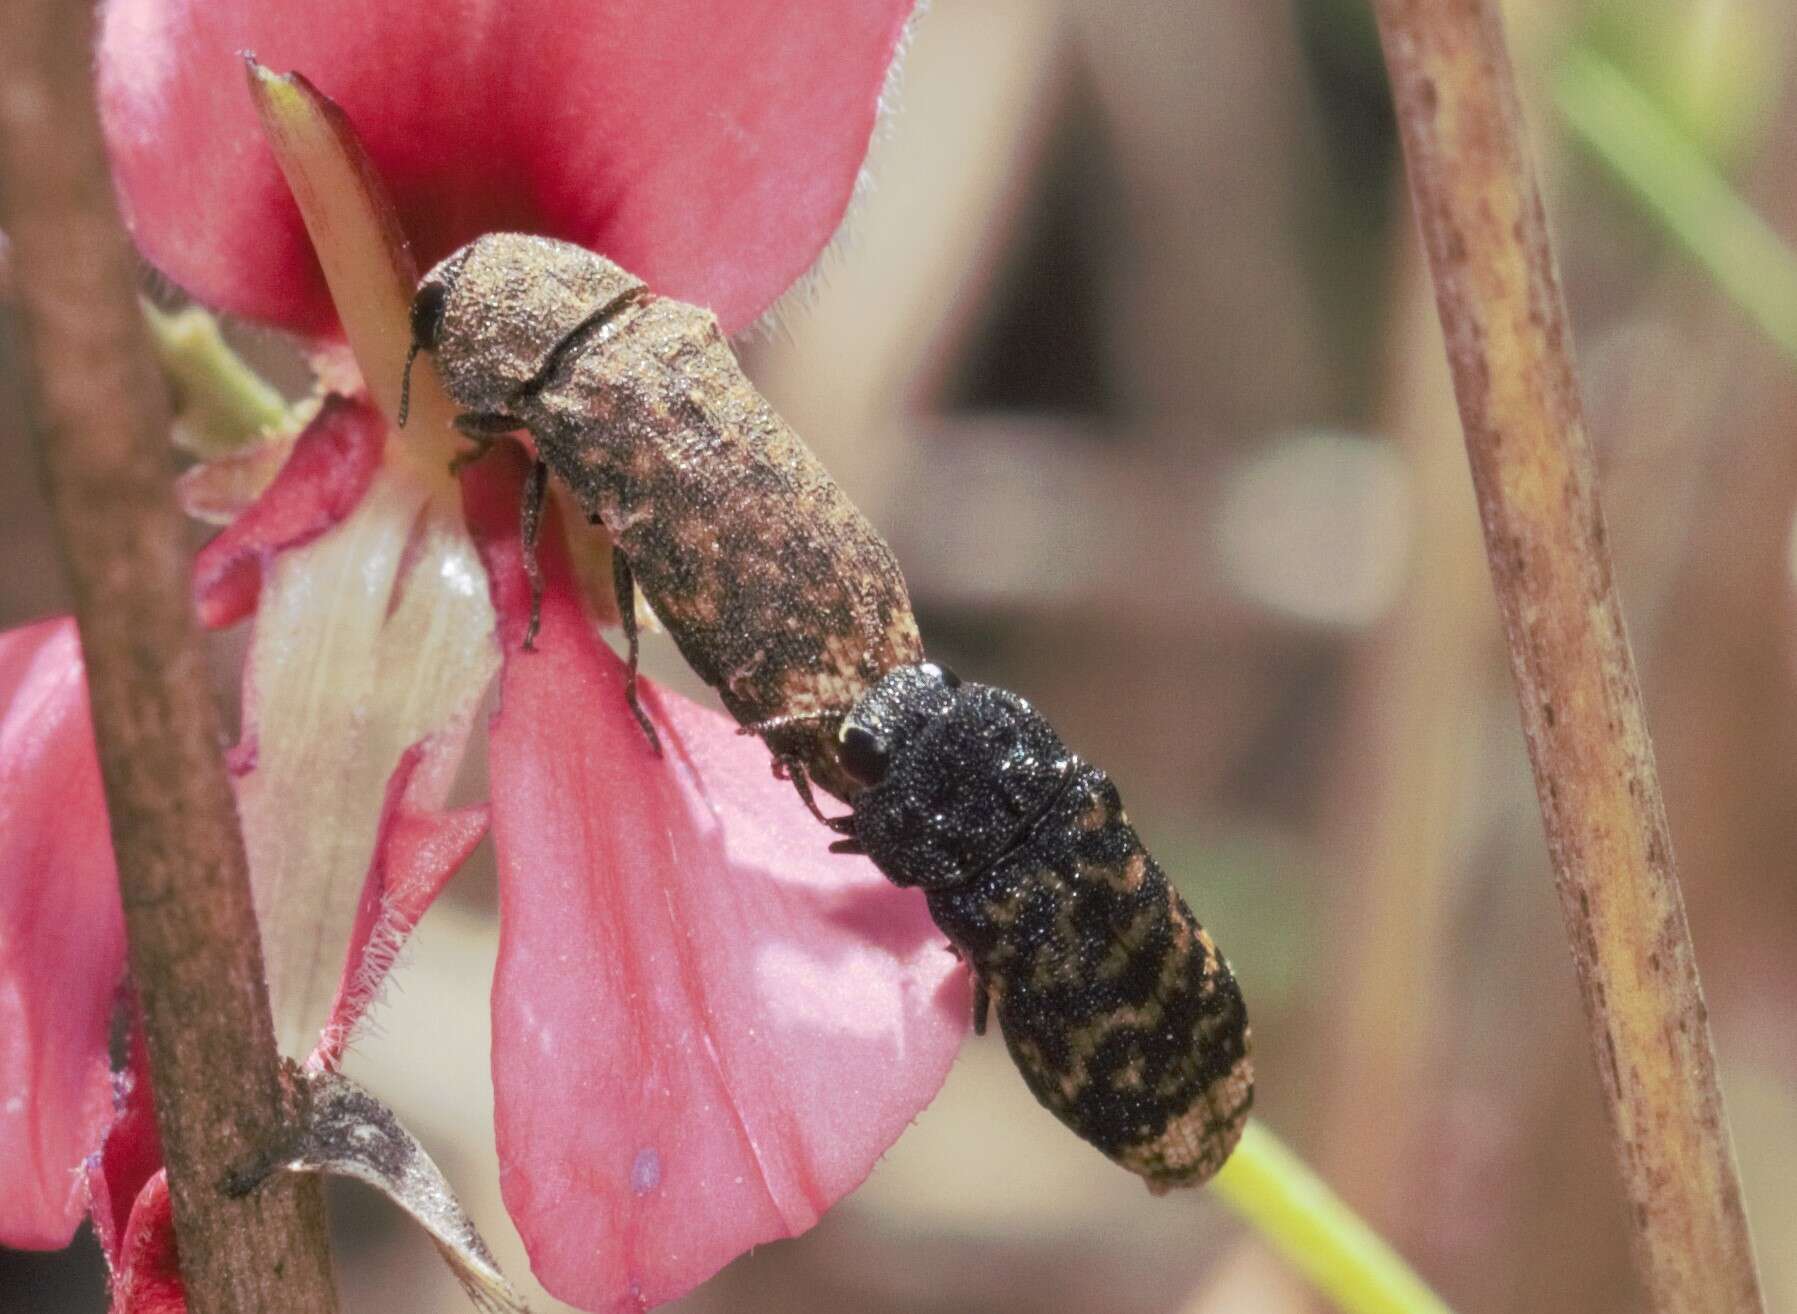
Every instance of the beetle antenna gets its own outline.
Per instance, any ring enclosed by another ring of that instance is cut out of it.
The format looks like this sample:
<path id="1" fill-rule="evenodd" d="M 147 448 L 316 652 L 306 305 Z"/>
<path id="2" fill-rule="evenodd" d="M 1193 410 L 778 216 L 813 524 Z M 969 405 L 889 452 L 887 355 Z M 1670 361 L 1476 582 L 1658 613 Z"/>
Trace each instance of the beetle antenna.
<path id="1" fill-rule="evenodd" d="M 406 425 L 409 411 L 411 374 L 413 365 L 422 345 L 414 341 L 408 350 L 402 375 L 402 389 L 396 417 L 396 426 L 403 429 Z"/>

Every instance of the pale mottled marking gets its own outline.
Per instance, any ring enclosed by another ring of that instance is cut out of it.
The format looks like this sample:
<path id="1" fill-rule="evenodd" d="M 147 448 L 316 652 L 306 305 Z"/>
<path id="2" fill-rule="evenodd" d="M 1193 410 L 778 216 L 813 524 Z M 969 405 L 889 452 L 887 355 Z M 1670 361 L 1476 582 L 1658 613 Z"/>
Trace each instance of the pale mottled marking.
<path id="1" fill-rule="evenodd" d="M 1078 817 L 1076 823 L 1081 830 L 1092 831 L 1100 829 L 1111 822 L 1110 811 L 1102 798 L 1094 796 Z"/>

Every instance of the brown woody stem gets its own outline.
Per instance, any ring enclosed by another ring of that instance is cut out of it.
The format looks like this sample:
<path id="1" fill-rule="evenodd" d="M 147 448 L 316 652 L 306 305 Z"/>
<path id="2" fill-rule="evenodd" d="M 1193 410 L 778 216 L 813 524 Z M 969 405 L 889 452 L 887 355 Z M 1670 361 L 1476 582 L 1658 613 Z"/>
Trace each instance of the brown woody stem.
<path id="1" fill-rule="evenodd" d="M 0 10 L 0 214 L 10 235 L 31 409 L 57 531 L 74 593 L 127 925 L 132 975 L 141 998 L 186 1291 L 194 1314 L 270 1311 L 315 1314 L 336 1308 L 317 1182 L 283 1177 L 253 1196 L 231 1200 L 220 1188 L 229 1170 L 252 1156 L 282 1122 L 287 1090 L 275 1051 L 244 853 L 221 754 L 221 723 L 190 609 L 186 531 L 171 495 L 167 403 L 138 307 L 133 256 L 116 212 L 90 86 L 92 5 L 64 0 L 9 0 Z"/>
<path id="2" fill-rule="evenodd" d="M 1376 0 L 1416 210 L 1433 269 L 1438 305 L 1553 865 L 1633 1221 L 1637 1260 L 1657 1308 L 1667 1314 L 1758 1311 L 1762 1304 L 1702 998 L 1635 673 L 1613 584 L 1564 308 L 1495 3 L 1490 0 Z"/>

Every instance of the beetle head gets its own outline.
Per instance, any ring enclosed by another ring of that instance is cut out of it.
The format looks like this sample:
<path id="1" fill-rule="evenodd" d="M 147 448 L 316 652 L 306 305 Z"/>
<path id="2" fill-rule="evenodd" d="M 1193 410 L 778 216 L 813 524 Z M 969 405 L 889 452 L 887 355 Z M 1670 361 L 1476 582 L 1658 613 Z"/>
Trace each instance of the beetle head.
<path id="1" fill-rule="evenodd" d="M 898 884 L 942 889 L 980 873 L 1019 840 L 1062 788 L 1072 759 L 1050 724 L 1022 698 L 991 686 L 963 683 L 933 663 L 893 670 L 859 699 L 839 728 L 839 760 L 863 786 L 851 795 L 855 838 L 884 874 Z"/>
<path id="2" fill-rule="evenodd" d="M 420 282 L 411 307 L 412 350 L 433 352 L 450 397 L 470 411 L 499 412 L 523 386 L 536 378 L 559 342 L 584 322 L 643 288 L 640 281 L 607 258 L 574 244 L 525 234 L 497 233 L 480 237 L 439 262 Z"/>

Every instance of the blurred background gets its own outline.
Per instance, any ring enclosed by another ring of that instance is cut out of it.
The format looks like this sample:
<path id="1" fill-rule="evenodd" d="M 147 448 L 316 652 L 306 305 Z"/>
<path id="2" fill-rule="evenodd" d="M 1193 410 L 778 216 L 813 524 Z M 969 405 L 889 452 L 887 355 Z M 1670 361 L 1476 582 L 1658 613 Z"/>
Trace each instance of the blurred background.
<path id="1" fill-rule="evenodd" d="M 897 549 L 934 654 L 966 674 L 1023 691 L 1121 784 L 1139 829 L 1233 961 L 1254 1017 L 1259 1114 L 1381 1229 L 1459 1311 L 1644 1309 L 1523 748 L 1429 287 L 1409 213 L 1375 34 L 1359 0 L 1250 4 L 937 0 L 918 25 L 862 200 L 812 286 L 743 346 L 750 371 Z M 1618 579 L 1644 686 L 1770 1308 L 1797 1307 L 1797 613 L 1797 303 L 1777 303 L 1790 255 L 1746 242 L 1725 210 L 1675 232 L 1638 190 L 1693 151 L 1785 237 L 1797 241 L 1797 11 L 1777 0 L 1570 0 L 1509 6 L 1511 37 L 1573 319 Z M 969 1042 L 945 1090 L 860 1190 L 807 1236 L 747 1255 L 677 1308 L 683 1311 L 1296 1311 L 1316 1306 L 1256 1240 L 1202 1192 L 1154 1200 L 1035 1107 L 995 1035 Z M 529 1273 L 497 1194 L 485 1030 L 495 922 L 491 856 L 485 849 L 430 914 L 349 1070 L 398 1107 L 440 1161 L 514 1279 Z M 467 1307 L 422 1234 L 367 1191 L 332 1192 L 346 1311 L 421 1314 Z M 0 394 L 0 626 L 66 609 L 15 396 Z M 0 1308 L 101 1310 L 104 1270 L 87 1235 L 63 1255 L 0 1254 Z M 238 342 L 277 377 L 302 380 L 279 340 L 247 331 Z M 1634 119 L 1594 111 L 1618 77 L 1639 93 Z M 670 643 L 656 639 L 648 666 L 691 688 Z M 236 664 L 236 633 L 220 639 L 221 690 Z M 1733 293 L 1686 248 L 1735 273 Z M 1611 162 L 1638 157 L 1645 172 L 1627 184 Z"/>

